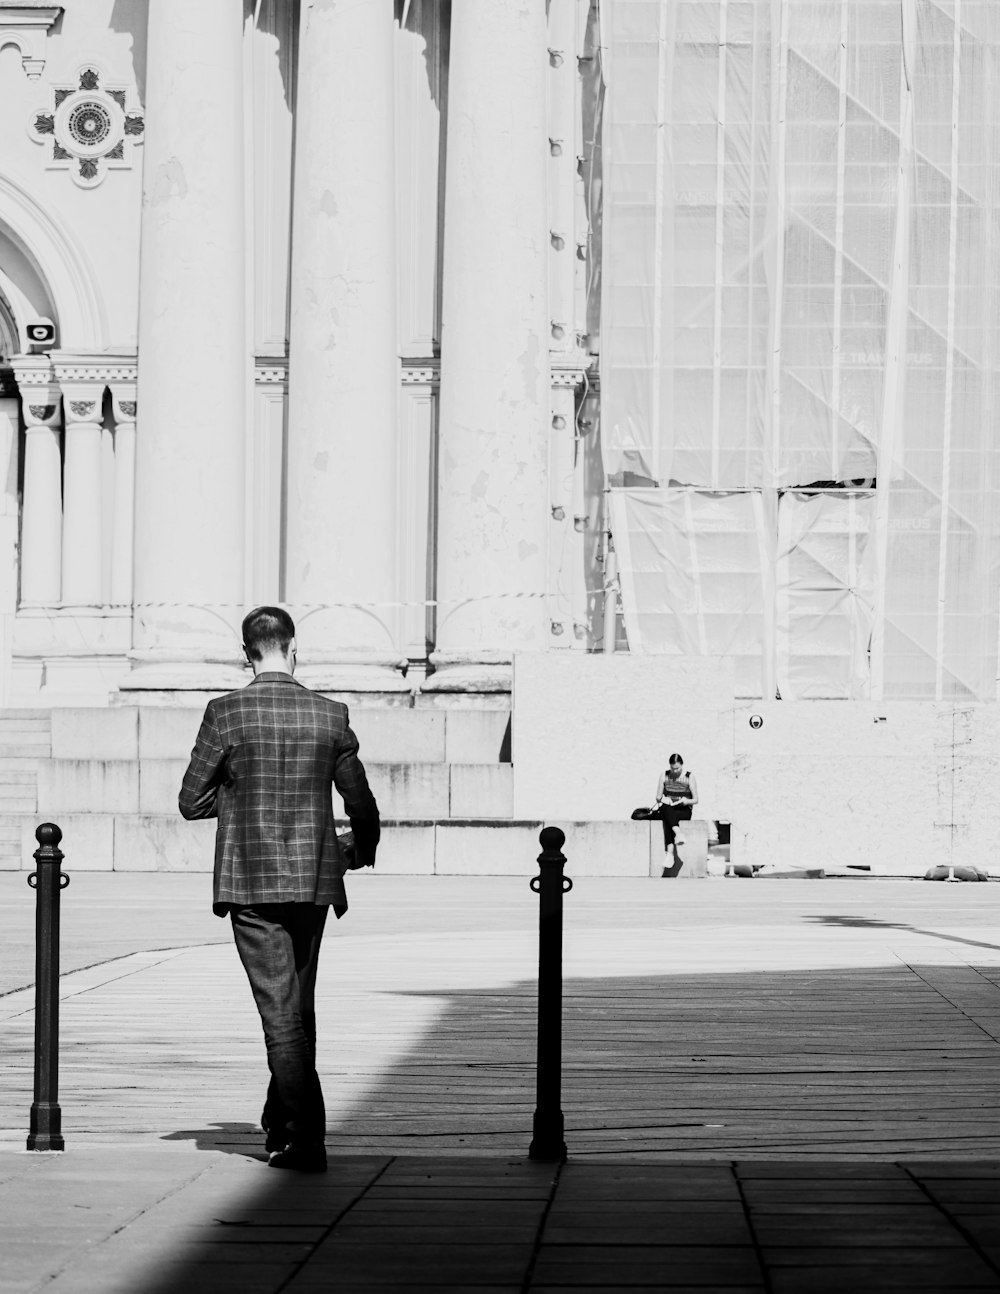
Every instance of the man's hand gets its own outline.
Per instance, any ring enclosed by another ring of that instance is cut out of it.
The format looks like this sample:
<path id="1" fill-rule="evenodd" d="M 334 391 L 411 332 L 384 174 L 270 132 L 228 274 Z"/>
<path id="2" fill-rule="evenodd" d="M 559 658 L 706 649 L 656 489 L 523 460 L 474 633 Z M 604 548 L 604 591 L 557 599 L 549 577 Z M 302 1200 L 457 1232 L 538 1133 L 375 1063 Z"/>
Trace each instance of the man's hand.
<path id="1" fill-rule="evenodd" d="M 340 851 L 346 870 L 358 870 L 365 866 L 374 866 L 374 859 L 367 863 L 358 860 L 354 831 L 348 830 L 338 834 L 337 838 Z"/>

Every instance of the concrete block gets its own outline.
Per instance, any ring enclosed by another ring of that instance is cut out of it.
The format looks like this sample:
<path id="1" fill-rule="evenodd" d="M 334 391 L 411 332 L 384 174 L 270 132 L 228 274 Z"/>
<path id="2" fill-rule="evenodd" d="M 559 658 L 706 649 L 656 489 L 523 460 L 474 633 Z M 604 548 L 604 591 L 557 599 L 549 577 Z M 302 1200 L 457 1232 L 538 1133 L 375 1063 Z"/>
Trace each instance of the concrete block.
<path id="1" fill-rule="evenodd" d="M 449 781 L 447 764 L 377 764 L 365 763 L 369 782 L 378 803 L 381 815 L 386 818 L 417 818 L 428 819 L 447 818 L 449 811 Z M 339 796 L 334 792 L 335 812 L 339 811 Z"/>
<path id="2" fill-rule="evenodd" d="M 461 822 L 436 824 L 435 875 L 516 875 L 531 876 L 537 874 L 537 859 L 540 849 L 538 838 L 542 822 L 520 822 L 497 824 Z"/>
<path id="3" fill-rule="evenodd" d="M 111 871 L 113 866 L 114 846 L 114 820 L 111 814 L 60 814 L 56 822 L 64 834 L 59 846 L 64 855 L 63 870 L 69 873 L 76 871 Z M 35 833 L 37 826 L 46 819 L 36 816 L 22 820 L 22 870 L 35 870 L 34 851 L 39 847 Z"/>
<path id="4" fill-rule="evenodd" d="M 9 871 L 32 871 L 35 865 L 31 855 L 38 845 L 33 832 L 42 820 L 34 812 L 4 813 L 0 821 L 0 870 Z"/>
<path id="5" fill-rule="evenodd" d="M 444 713 L 410 708 L 374 708 L 357 706 L 350 709 L 350 723 L 360 743 L 360 756 L 365 763 L 440 763 L 445 761 L 445 745 L 446 717 Z"/>
<path id="6" fill-rule="evenodd" d="M 995 876 L 1000 874 L 1000 862 L 996 861 L 995 830 L 1000 803 L 1000 707 L 997 703 L 951 705 L 943 719 L 946 740 L 937 760 L 950 772 L 950 825 L 947 855 L 936 857 L 932 862 L 985 868 Z"/>
<path id="7" fill-rule="evenodd" d="M 138 755 L 140 759 L 180 759 L 189 760 L 205 709 L 142 706 L 138 710 Z"/>
<path id="8" fill-rule="evenodd" d="M 927 855 L 932 846 L 937 798 L 931 761 L 925 762 L 923 778 L 918 771 L 920 765 L 898 758 L 863 761 L 842 757 L 813 756 L 802 738 L 785 756 L 748 765 L 739 778 L 733 812 L 734 860 L 751 864 L 774 864 L 789 867 L 841 867 L 851 864 L 877 864 L 877 870 L 894 872 Z"/>
<path id="9" fill-rule="evenodd" d="M 138 810 L 140 814 L 174 814 L 178 812 L 178 795 L 188 761 L 183 759 L 144 759 L 139 761 L 139 801 Z"/>
<path id="10" fill-rule="evenodd" d="M 702 819 L 693 819 L 679 823 L 675 829 L 675 860 L 664 853 L 664 864 L 668 869 L 668 877 L 672 879 L 702 879 L 708 876 L 708 847 L 709 823 Z M 658 875 L 663 876 L 662 866 Z"/>
<path id="11" fill-rule="evenodd" d="M 713 856 L 713 868 L 709 868 L 709 840 L 715 830 L 715 824 L 705 819 L 693 819 L 678 824 L 675 830 L 677 852 L 676 859 L 672 850 L 668 853 L 664 848 L 662 823 L 658 820 L 650 822 L 649 875 L 656 878 L 664 878 L 664 868 L 668 873 L 666 879 L 702 879 L 710 875 L 723 875 L 725 868 L 714 861 L 721 856 L 721 851 Z"/>
<path id="12" fill-rule="evenodd" d="M 502 709 L 454 710 L 446 711 L 446 739 L 445 750 L 447 761 L 452 764 L 491 764 L 510 761 L 510 739 L 507 733 L 511 718 L 509 708 Z"/>
<path id="13" fill-rule="evenodd" d="M 383 826 L 374 870 L 375 874 L 398 875 L 430 875 L 434 874 L 435 829 L 433 823 L 415 823 Z M 349 885 L 355 874 L 364 877 L 369 874 L 368 869 L 362 869 L 357 873 L 349 873 L 347 878 Z"/>
<path id="14" fill-rule="evenodd" d="M 138 810 L 138 763 L 134 761 L 114 760 L 71 760 L 51 759 L 43 762 L 39 767 L 38 796 L 39 812 L 43 820 L 50 817 L 58 822 L 60 813 L 130 813 Z"/>
<path id="15" fill-rule="evenodd" d="M 650 823 L 642 821 L 636 822 L 630 820 L 625 822 L 554 821 L 544 824 L 558 827 L 566 834 L 566 842 L 562 850 L 567 859 L 565 874 L 569 876 L 645 876 L 649 875 L 650 849 Z M 535 857 L 541 851 L 536 842 Z"/>
<path id="16" fill-rule="evenodd" d="M 952 818 L 952 781 L 940 752 L 944 729 L 950 730 L 950 721 L 933 702 L 870 702 L 810 701 L 797 703 L 755 702 L 737 707 L 735 727 L 736 771 L 730 817 L 733 824 L 733 859 L 743 863 L 798 868 L 837 868 L 861 864 L 883 874 L 922 875 L 943 840 L 942 829 Z M 762 722 L 751 728 L 750 716 L 757 715 Z"/>
<path id="17" fill-rule="evenodd" d="M 213 872 L 216 820 L 186 822 L 177 815 L 116 816 L 114 823 L 114 871 L 181 872 Z M 210 884 L 206 894 L 206 901 L 210 901 Z"/>
<path id="18" fill-rule="evenodd" d="M 54 758 L 73 759 L 130 760 L 138 757 L 138 711 L 134 708 L 53 708 L 51 722 L 51 752 Z"/>
<path id="19" fill-rule="evenodd" d="M 727 816 L 718 805 L 718 771 L 732 761 L 733 664 L 731 659 L 552 651 L 515 653 L 513 722 L 514 812 L 519 818 L 549 817 L 583 821 L 626 821 L 634 807 L 651 802 L 671 751 L 681 751 L 688 768 L 696 774 L 703 816 L 713 818 Z"/>
<path id="20" fill-rule="evenodd" d="M 450 769 L 450 816 L 458 818 L 513 818 L 513 770 L 511 764 L 451 764 Z"/>
<path id="21" fill-rule="evenodd" d="M 760 760 L 769 764 L 807 752 L 815 758 L 840 759 L 865 764 L 872 760 L 892 758 L 930 760 L 940 737 L 936 703 L 923 702 L 812 700 L 799 702 L 771 701 L 740 702 L 735 708 L 734 753 L 737 760 Z M 755 714 L 761 722 L 758 726 L 751 726 L 750 720 Z M 924 765 L 920 772 L 925 779 L 927 770 Z"/>

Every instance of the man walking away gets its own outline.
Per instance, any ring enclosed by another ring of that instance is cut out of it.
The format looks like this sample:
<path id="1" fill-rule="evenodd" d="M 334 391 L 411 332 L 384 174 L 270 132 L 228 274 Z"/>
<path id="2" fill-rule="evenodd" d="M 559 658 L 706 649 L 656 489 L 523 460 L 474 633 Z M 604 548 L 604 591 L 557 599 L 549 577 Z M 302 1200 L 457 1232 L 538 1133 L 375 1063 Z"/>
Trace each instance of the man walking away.
<path id="1" fill-rule="evenodd" d="M 243 645 L 255 676 L 248 686 L 208 702 L 179 797 L 179 810 L 186 820 L 217 817 L 214 877 L 214 912 L 231 917 L 235 942 L 261 1016 L 271 1078 L 261 1119 L 270 1166 L 318 1172 L 326 1170 L 324 1101 L 316 1067 L 315 985 L 319 950 L 329 906 L 339 918 L 348 909 L 343 877 L 347 864 L 335 833 L 331 785 L 341 794 L 354 836 L 356 856 L 350 866 L 374 866 L 380 828 L 377 804 L 369 788 L 346 706 L 311 691 L 293 680 L 296 655 L 294 622 L 284 609 L 259 606 L 243 620 Z"/>

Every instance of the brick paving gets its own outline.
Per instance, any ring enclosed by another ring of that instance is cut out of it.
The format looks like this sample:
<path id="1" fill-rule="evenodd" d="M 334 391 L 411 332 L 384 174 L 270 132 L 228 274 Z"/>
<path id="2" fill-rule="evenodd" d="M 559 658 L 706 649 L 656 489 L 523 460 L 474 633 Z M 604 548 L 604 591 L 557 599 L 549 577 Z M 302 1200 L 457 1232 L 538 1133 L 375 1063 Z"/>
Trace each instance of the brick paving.
<path id="1" fill-rule="evenodd" d="M 318 1178 L 266 1169 L 257 1122 L 265 1072 L 258 1022 L 225 926 L 203 912 L 208 877 L 77 876 L 64 897 L 65 966 L 62 1005 L 61 1090 L 66 1154 L 41 1156 L 23 1151 L 31 1093 L 33 994 L 25 989 L 23 876 L 0 874 L 0 936 L 8 950 L 0 1008 L 0 1291 L 92 1294 L 166 1294 L 170 1291 L 448 1290 L 508 1291 L 653 1289 L 806 1294 L 1000 1289 L 1000 939 L 996 887 L 893 881 L 580 881 L 566 901 L 564 1092 L 569 1163 L 549 1166 L 527 1160 L 533 1104 L 535 901 L 523 878 L 363 878 L 352 890 L 352 911 L 324 947 L 319 986 L 321 1065 L 329 1108 L 330 1172 Z"/>

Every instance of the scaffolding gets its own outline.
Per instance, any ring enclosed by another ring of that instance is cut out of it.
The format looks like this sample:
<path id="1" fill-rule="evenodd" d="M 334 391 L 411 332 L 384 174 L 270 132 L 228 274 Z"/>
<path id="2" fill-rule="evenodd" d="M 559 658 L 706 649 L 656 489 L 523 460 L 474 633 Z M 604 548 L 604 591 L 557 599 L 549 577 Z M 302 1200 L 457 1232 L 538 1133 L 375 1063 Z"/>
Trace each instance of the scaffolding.
<path id="1" fill-rule="evenodd" d="M 995 409 L 1000 318 L 1000 2 L 984 0 L 602 0 L 605 75 L 602 339 L 602 438 L 629 649 L 684 654 L 734 654 L 743 694 L 784 697 L 994 699 L 1000 619 L 1000 484 Z"/>

